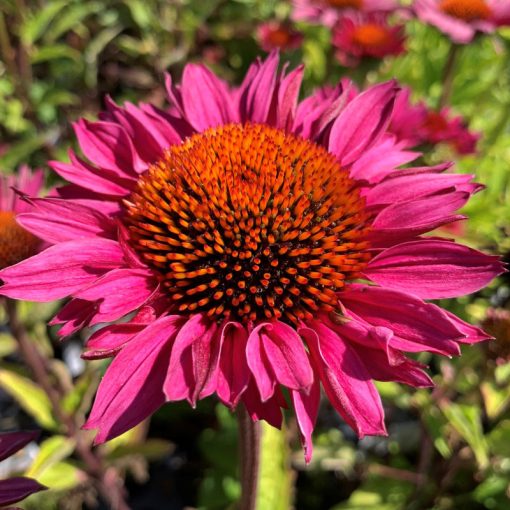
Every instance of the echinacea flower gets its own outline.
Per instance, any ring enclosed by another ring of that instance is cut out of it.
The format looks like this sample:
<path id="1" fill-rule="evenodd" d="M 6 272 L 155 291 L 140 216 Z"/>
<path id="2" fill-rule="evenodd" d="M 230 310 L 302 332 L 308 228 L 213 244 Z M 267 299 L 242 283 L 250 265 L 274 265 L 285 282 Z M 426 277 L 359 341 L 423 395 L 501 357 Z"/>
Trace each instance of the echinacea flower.
<path id="1" fill-rule="evenodd" d="M 397 0 L 292 0 L 292 12 L 291 16 L 294 21 L 306 21 L 319 24 L 330 27 L 334 25 L 339 16 L 347 12 L 357 11 L 362 12 L 391 12 L 398 8 L 399 4 Z"/>
<path id="2" fill-rule="evenodd" d="M 0 507 L 2 507 L 18 502 L 32 494 L 46 489 L 47 488 L 31 478 L 23 477 L 14 477 L 3 480 L 0 480 Z M 9 432 L 7 433 L 0 433 L 0 461 L 3 461 L 21 449 L 39 436 L 38 432 Z"/>
<path id="3" fill-rule="evenodd" d="M 43 182 L 43 174 L 40 169 L 32 173 L 28 167 L 22 166 L 17 175 L 0 176 L 0 269 L 14 264 L 35 254 L 41 246 L 41 241 L 18 224 L 16 220 L 16 215 L 27 211 L 29 207 L 16 192 L 33 196 L 40 192 Z"/>
<path id="4" fill-rule="evenodd" d="M 261 48 L 265 51 L 269 52 L 273 50 L 282 50 L 282 51 L 295 49 L 301 46 L 303 39 L 303 34 L 290 25 L 276 20 L 272 20 L 261 24 L 257 30 L 257 39 Z"/>
<path id="5" fill-rule="evenodd" d="M 382 59 L 387 56 L 400 54 L 404 52 L 404 45 L 405 37 L 403 25 L 389 25 L 387 15 L 380 13 L 372 13 L 366 14 L 356 13 L 342 15 L 333 27 L 332 43 L 336 50 L 335 54 L 340 63 L 345 66 L 356 66 L 364 58 Z"/>
<path id="6" fill-rule="evenodd" d="M 449 144 L 456 152 L 462 155 L 472 154 L 476 152 L 476 145 L 481 135 L 480 134 L 469 130 L 462 116 L 452 116 L 449 108 L 446 107 L 437 112 L 429 110 L 420 129 L 423 142 L 434 144 L 442 142 Z"/>
<path id="7" fill-rule="evenodd" d="M 415 0 L 413 6 L 418 18 L 434 26 L 447 35 L 457 44 L 468 44 L 478 32 L 490 33 L 495 31 L 497 27 L 510 23 L 510 2 L 506 0 Z"/>
<path id="8" fill-rule="evenodd" d="M 241 402 L 254 420 L 262 419 L 279 428 L 286 401 L 281 388 L 288 389 L 301 432 L 307 461 L 312 455 L 311 437 L 319 406 L 320 384 L 337 411 L 360 436 L 386 433 L 382 403 L 372 379 L 397 381 L 419 387 L 432 385 L 422 365 L 403 354 L 427 351 L 448 355 L 460 354 L 459 343 L 472 343 L 486 338 L 483 332 L 423 299 L 447 298 L 477 291 L 503 270 L 499 259 L 439 237 L 422 237 L 427 232 L 463 217 L 455 213 L 480 187 L 468 176 L 443 173 L 450 165 L 395 170 L 418 155 L 401 149 L 386 132 L 398 88 L 393 81 L 376 85 L 348 101 L 351 91 L 340 85 L 298 101 L 303 69 L 278 71 L 278 56 L 272 53 L 266 60 L 253 63 L 239 88 L 232 88 L 202 65 L 186 65 L 180 87 L 166 77 L 171 108 L 165 112 L 147 104 L 118 106 L 109 100 L 99 122 L 77 121 L 75 131 L 86 161 L 71 152 L 71 163 L 52 162 L 54 170 L 72 183 L 59 191 L 61 198 L 34 199 L 34 210 L 18 218 L 23 226 L 54 245 L 36 256 L 0 272 L 2 295 L 41 302 L 72 296 L 52 322 L 64 325 L 59 333 L 66 336 L 88 325 L 126 321 L 103 326 L 89 338 L 85 359 L 114 357 L 101 382 L 85 428 L 98 430 L 96 443 L 111 439 L 137 424 L 168 401 L 188 400 L 191 404 L 214 393 L 231 409 Z"/>

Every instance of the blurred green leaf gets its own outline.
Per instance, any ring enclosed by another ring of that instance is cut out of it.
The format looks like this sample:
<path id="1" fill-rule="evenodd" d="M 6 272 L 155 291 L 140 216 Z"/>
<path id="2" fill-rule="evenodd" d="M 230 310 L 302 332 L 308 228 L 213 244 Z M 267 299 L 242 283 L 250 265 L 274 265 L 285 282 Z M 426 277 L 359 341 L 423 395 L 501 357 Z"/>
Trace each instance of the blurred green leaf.
<path id="1" fill-rule="evenodd" d="M 0 333 L 0 359 L 11 354 L 16 351 L 17 347 L 17 343 L 14 337 L 7 333 Z"/>
<path id="2" fill-rule="evenodd" d="M 156 461 L 170 454 L 174 450 L 174 446 L 168 441 L 160 439 L 148 439 L 140 444 L 126 444 L 120 445 L 112 451 L 108 453 L 107 457 L 111 460 L 119 459 L 126 456 L 133 455 L 140 455 L 150 461 Z"/>
<path id="3" fill-rule="evenodd" d="M 66 491 L 72 489 L 87 479 L 87 475 L 81 470 L 75 466 L 67 462 L 58 462 L 45 469 L 38 477 L 38 481 L 52 490 L 57 491 Z"/>
<path id="4" fill-rule="evenodd" d="M 80 62 L 81 55 L 78 51 L 64 44 L 56 44 L 52 45 L 49 45 L 38 48 L 33 52 L 31 60 L 33 64 L 36 64 L 48 61 L 57 59 L 66 58 L 70 59 L 76 62 Z"/>
<path id="5" fill-rule="evenodd" d="M 26 476 L 39 479 L 44 472 L 56 464 L 70 456 L 74 450 L 75 444 L 74 440 L 65 436 L 55 435 L 41 442 L 39 453 L 26 473 Z"/>
<path id="6" fill-rule="evenodd" d="M 19 403 L 19 405 L 39 423 L 39 425 L 47 429 L 54 430 L 58 429 L 58 424 L 55 420 L 52 414 L 51 405 L 50 401 L 45 392 L 30 380 L 14 372 L 4 369 L 0 369 L 0 386 Z"/>
<path id="7" fill-rule="evenodd" d="M 37 41 L 44 33 L 54 17 L 68 4 L 68 0 L 54 0 L 49 2 L 39 10 L 32 10 L 31 15 L 21 27 L 21 37 L 25 44 L 30 45 Z"/>
<path id="8" fill-rule="evenodd" d="M 451 424 L 460 435 L 470 446 L 481 469 L 486 468 L 489 462 L 488 453 L 488 446 L 483 433 L 481 422 L 481 410 L 475 405 L 458 404 L 451 402 L 441 406 L 441 409 Z"/>

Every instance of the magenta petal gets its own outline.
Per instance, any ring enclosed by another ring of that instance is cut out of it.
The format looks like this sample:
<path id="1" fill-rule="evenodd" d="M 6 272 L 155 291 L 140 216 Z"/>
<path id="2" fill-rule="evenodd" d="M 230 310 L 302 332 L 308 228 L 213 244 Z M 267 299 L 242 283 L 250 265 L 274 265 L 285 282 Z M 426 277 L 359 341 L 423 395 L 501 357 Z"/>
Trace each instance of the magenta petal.
<path id="1" fill-rule="evenodd" d="M 383 327 L 393 332 L 394 336 L 391 340 L 391 345 L 400 350 L 410 352 L 418 352 L 427 351 L 447 355 L 455 355 L 459 353 L 456 342 L 463 336 L 444 315 L 443 311 L 434 305 L 428 304 L 413 296 L 399 291 L 364 285 L 350 285 L 338 296 L 348 312 L 352 312 L 370 325 L 377 327 Z"/>
<path id="2" fill-rule="evenodd" d="M 212 377 L 216 377 L 217 373 L 219 350 L 219 343 L 216 338 L 217 325 L 204 314 L 197 314 L 188 320 L 180 329 L 173 346 L 169 363 L 168 374 L 164 384 L 164 391 L 167 398 L 172 401 L 186 399 L 194 406 L 203 389 Z"/>
<path id="3" fill-rule="evenodd" d="M 483 331 L 482 329 L 472 325 L 464 321 L 447 310 L 444 310 L 438 307 L 440 311 L 444 313 L 457 330 L 464 336 L 457 341 L 468 344 L 478 343 L 478 342 L 491 339 L 492 337 Z"/>
<path id="4" fill-rule="evenodd" d="M 62 242 L 91 237 L 102 237 L 113 238 L 115 234 L 115 223 L 109 218 L 100 212 L 68 200 L 51 198 L 29 200 L 33 206 L 31 211 L 18 216 L 17 220 L 24 228 L 45 241 L 56 244 Z"/>
<path id="5" fill-rule="evenodd" d="M 256 123 L 265 123 L 267 120 L 274 94 L 276 85 L 276 72 L 279 60 L 278 55 L 275 51 L 262 63 L 258 62 L 251 66 L 240 89 L 240 105 L 241 120 Z"/>
<path id="6" fill-rule="evenodd" d="M 291 390 L 291 396 L 293 401 L 297 422 L 299 428 L 305 455 L 305 462 L 309 463 L 312 457 L 313 449 L 312 435 L 315 425 L 318 413 L 320 400 L 320 385 L 317 377 L 314 381 L 308 394 L 303 391 Z"/>
<path id="7" fill-rule="evenodd" d="M 132 142 L 124 129 L 120 126 L 114 123 L 101 121 L 97 122 L 91 122 L 81 119 L 73 125 L 81 148 L 85 156 L 92 162 L 98 166 L 105 169 L 120 172 L 128 177 L 134 174 L 143 172 L 147 166 L 140 158 L 136 152 Z"/>
<path id="8" fill-rule="evenodd" d="M 292 129 L 296 112 L 298 98 L 303 76 L 304 66 L 301 65 L 290 73 L 281 81 L 278 92 L 278 103 L 275 126 L 278 128 L 288 131 Z"/>
<path id="9" fill-rule="evenodd" d="M 39 431 L 22 432 L 17 431 L 13 432 L 0 433 L 0 461 L 2 461 L 21 449 L 29 443 L 35 440 L 39 435 Z"/>
<path id="10" fill-rule="evenodd" d="M 34 493 L 48 489 L 36 481 L 32 479 L 24 477 L 16 477 L 4 480 L 0 480 L 0 506 L 5 506 L 22 500 Z"/>
<path id="11" fill-rule="evenodd" d="M 99 430 L 94 443 L 101 443 L 119 435 L 135 426 L 161 406 L 165 400 L 163 385 L 167 374 L 171 345 L 182 324 L 183 318 L 179 316 L 169 316 L 158 319 L 148 326 L 129 342 L 117 355 L 107 370 L 99 386 L 90 416 L 83 428 Z"/>
<path id="12" fill-rule="evenodd" d="M 390 81 L 372 87 L 359 95 L 346 106 L 332 126 L 329 141 L 329 151 L 337 156 L 342 164 L 346 166 L 352 163 L 380 138 L 389 122 L 395 98 L 399 89 L 394 81 Z"/>
<path id="13" fill-rule="evenodd" d="M 117 324 L 106 326 L 93 334 L 88 340 L 86 345 L 87 349 L 81 356 L 85 360 L 102 359 L 112 357 L 120 351 L 122 347 L 146 327 L 146 325 L 140 324 L 132 324 L 127 323 L 123 324 Z"/>
<path id="14" fill-rule="evenodd" d="M 119 245 L 115 241 L 99 238 L 91 238 L 74 241 L 70 241 L 53 246 L 42 252 L 13 266 L 6 268 L 0 272 L 0 278 L 5 283 L 0 289 L 0 294 L 13 298 L 45 302 L 61 298 L 69 295 L 83 287 L 111 269 L 121 266 L 123 262 L 123 255 Z"/>
<path id="15" fill-rule="evenodd" d="M 246 357 L 246 347 L 248 334 L 244 326 L 235 322 L 228 322 L 222 329 L 221 353 L 219 365 L 217 388 L 218 397 L 226 404 L 233 408 L 237 405 L 241 396 L 246 389 L 248 385 L 250 377 L 250 373 Z"/>
<path id="16" fill-rule="evenodd" d="M 248 338 L 246 352 L 247 362 L 260 393 L 260 397 L 263 402 L 267 401 L 274 393 L 276 383 L 276 379 L 272 370 L 264 349 L 262 338 L 264 328 L 270 326 L 270 322 L 259 325 L 253 329 Z"/>
<path id="17" fill-rule="evenodd" d="M 305 349 L 301 338 L 292 327 L 279 321 L 275 321 L 270 324 L 264 325 L 260 331 L 260 335 L 267 360 L 272 369 L 277 382 L 290 389 L 308 391 L 313 381 L 313 372 Z"/>
<path id="18" fill-rule="evenodd" d="M 498 257 L 486 255 L 480 252 L 458 244 L 446 241 L 423 239 L 394 246 L 384 251 L 371 260 L 364 273 L 369 279 L 383 286 L 411 293 L 421 298 L 432 299 L 455 297 L 474 292 L 485 286 L 496 276 L 504 271 L 503 265 Z"/>
<path id="19" fill-rule="evenodd" d="M 395 203 L 383 209 L 376 217 L 372 225 L 374 229 L 371 233 L 371 237 L 377 240 L 390 241 L 402 240 L 407 237 L 416 236 L 435 229 L 442 225 L 466 218 L 453 212 L 465 205 L 470 195 L 465 192 L 453 192 L 440 195 L 416 199 L 405 202 Z"/>
<path id="20" fill-rule="evenodd" d="M 116 320 L 142 306 L 157 289 L 157 282 L 148 270 L 134 269 L 116 269 L 109 272 L 75 294 L 75 297 L 89 301 L 97 301 L 95 313 L 90 325 Z"/>
<path id="21" fill-rule="evenodd" d="M 128 195 L 134 181 L 132 177 L 125 174 L 104 169 L 98 169 L 82 161 L 70 150 L 69 155 L 72 163 L 65 163 L 57 161 L 50 161 L 49 164 L 52 169 L 64 179 L 85 189 L 98 193 L 115 196 L 123 196 Z"/>
<path id="22" fill-rule="evenodd" d="M 281 390 L 277 387 L 272 397 L 265 402 L 261 402 L 260 397 L 255 384 L 251 381 L 242 396 L 242 400 L 244 403 L 249 414 L 253 421 L 264 420 L 275 428 L 281 428 L 283 419 L 282 412 L 281 410 L 283 397 L 281 394 Z"/>
<path id="23" fill-rule="evenodd" d="M 233 102 L 228 91 L 227 85 L 203 65 L 189 64 L 185 66 L 182 81 L 182 100 L 186 119 L 191 123 L 196 130 L 200 132 L 212 127 L 215 127 L 232 122 L 239 122 L 238 117 L 234 111 L 232 105 Z"/>
<path id="24" fill-rule="evenodd" d="M 367 435 L 387 435 L 384 423 L 384 413 L 380 397 L 365 365 L 355 350 L 348 343 L 343 341 L 337 334 L 319 322 L 313 320 L 311 324 L 312 328 L 304 327 L 298 331 L 306 341 L 311 353 L 314 366 L 320 377 L 322 384 L 331 403 L 348 424 L 355 430 L 360 437 Z"/>

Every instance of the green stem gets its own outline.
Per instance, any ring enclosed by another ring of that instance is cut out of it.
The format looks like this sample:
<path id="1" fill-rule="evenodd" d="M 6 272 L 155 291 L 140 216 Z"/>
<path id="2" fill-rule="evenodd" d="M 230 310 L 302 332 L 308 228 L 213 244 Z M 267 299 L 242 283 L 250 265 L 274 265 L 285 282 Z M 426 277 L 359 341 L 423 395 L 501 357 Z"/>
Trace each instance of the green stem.
<path id="1" fill-rule="evenodd" d="M 449 104 L 453 90 L 453 83 L 455 75 L 455 70 L 459 54 L 460 54 L 460 46 L 456 44 L 452 44 L 449 51 L 443 71 L 442 86 L 442 92 L 438 104 L 438 110 Z"/>
<path id="2" fill-rule="evenodd" d="M 260 457 L 261 435 L 261 427 L 259 422 L 254 422 L 251 418 L 243 405 L 241 405 L 238 410 L 239 440 L 241 479 L 242 492 L 240 510 L 255 510 L 257 506 L 257 499 L 259 475 Z"/>

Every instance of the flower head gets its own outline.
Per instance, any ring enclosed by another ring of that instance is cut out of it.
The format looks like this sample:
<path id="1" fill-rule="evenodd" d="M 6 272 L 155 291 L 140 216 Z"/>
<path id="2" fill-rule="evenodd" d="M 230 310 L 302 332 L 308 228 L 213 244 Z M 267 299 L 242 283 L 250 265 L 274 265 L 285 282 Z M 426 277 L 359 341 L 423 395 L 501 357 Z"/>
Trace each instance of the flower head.
<path id="1" fill-rule="evenodd" d="M 47 488 L 31 478 L 21 477 L 15 477 L 4 480 L 0 480 L 0 507 L 12 504 L 22 500 L 32 494 L 46 489 Z M 5 460 L 32 441 L 37 438 L 38 432 L 10 432 L 8 433 L 0 433 L 0 461 Z"/>
<path id="2" fill-rule="evenodd" d="M 464 155 L 476 153 L 476 145 L 481 135 L 469 130 L 462 116 L 452 116 L 450 108 L 445 107 L 438 111 L 432 110 L 422 101 L 411 103 L 411 88 L 404 87 L 397 98 L 389 127 L 389 131 L 395 135 L 404 146 L 410 148 L 424 143 L 434 145 L 440 143 L 447 143 L 459 154 Z"/>
<path id="3" fill-rule="evenodd" d="M 38 194 L 43 185 L 43 172 L 39 170 L 32 173 L 28 167 L 22 166 L 18 175 L 0 176 L 0 269 L 16 263 L 36 253 L 40 247 L 40 240 L 17 223 L 16 218 L 17 214 L 25 212 L 30 207 L 23 200 L 16 191 L 20 193 L 33 196 Z"/>
<path id="4" fill-rule="evenodd" d="M 306 21 L 332 27 L 339 17 L 347 12 L 391 12 L 398 8 L 399 4 L 397 0 L 293 0 L 292 18 L 296 21 Z"/>
<path id="5" fill-rule="evenodd" d="M 191 403 L 215 393 L 227 406 L 245 405 L 251 416 L 280 427 L 286 402 L 280 388 L 289 389 L 309 461 L 312 452 L 311 436 L 318 410 L 320 384 L 337 410 L 359 435 L 385 433 L 382 404 L 372 380 L 393 380 L 420 387 L 432 384 L 420 364 L 406 357 L 404 352 L 429 351 L 448 355 L 459 354 L 459 342 L 474 342 L 487 338 L 481 331 L 422 299 L 451 297 L 479 290 L 503 269 L 499 260 L 448 240 L 421 235 L 463 217 L 455 213 L 480 187 L 468 176 L 442 173 L 450 166 L 395 170 L 418 155 L 402 149 L 386 131 L 398 89 L 393 81 L 377 85 L 354 97 L 348 83 L 324 90 L 298 102 L 303 69 L 278 72 L 278 56 L 272 53 L 265 62 L 255 61 L 239 88 L 231 88 L 202 65 L 185 66 L 181 87 L 166 79 L 171 107 L 164 112 L 146 104 L 118 106 L 110 101 L 100 122 L 79 121 L 74 127 L 86 161 L 71 153 L 71 163 L 52 162 L 53 169 L 73 183 L 58 191 L 60 198 L 37 199 L 34 210 L 19 217 L 23 225 L 54 245 L 40 254 L 0 272 L 2 294 L 14 298 L 45 301 L 72 296 L 52 322 L 62 324 L 62 336 L 89 325 L 114 322 L 131 313 L 130 320 L 103 326 L 90 337 L 84 358 L 114 357 L 101 383 L 86 428 L 98 429 L 96 441 L 105 441 L 131 428 L 166 402 L 186 399 Z"/>
<path id="6" fill-rule="evenodd" d="M 389 26 L 386 14 L 378 13 L 367 14 L 353 13 L 345 14 L 339 18 L 333 29 L 332 43 L 336 50 L 336 55 L 342 65 L 349 66 L 356 66 L 361 59 L 366 57 L 380 59 L 390 55 L 398 55 L 404 52 L 404 29 L 403 25 Z"/>
<path id="7" fill-rule="evenodd" d="M 510 23 L 510 3 L 505 0 L 415 0 L 414 9 L 418 17 L 424 21 L 433 25 L 446 34 L 455 42 L 461 44 L 469 43 L 477 32 L 491 33 L 499 26 Z"/>
<path id="8" fill-rule="evenodd" d="M 301 46 L 303 39 L 303 35 L 289 24 L 280 22 L 276 20 L 272 20 L 261 24 L 257 30 L 257 39 L 262 49 L 269 52 L 272 50 L 279 49 L 283 51 L 295 49 Z"/>

